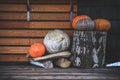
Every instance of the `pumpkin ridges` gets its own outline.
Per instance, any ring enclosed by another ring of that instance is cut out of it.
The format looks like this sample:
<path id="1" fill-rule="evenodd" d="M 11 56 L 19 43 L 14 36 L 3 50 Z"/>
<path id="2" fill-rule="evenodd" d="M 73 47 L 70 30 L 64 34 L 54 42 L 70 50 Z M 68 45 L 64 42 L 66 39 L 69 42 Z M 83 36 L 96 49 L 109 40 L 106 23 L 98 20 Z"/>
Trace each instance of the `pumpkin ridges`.
<path id="1" fill-rule="evenodd" d="M 29 50 L 29 53 L 31 57 L 39 57 L 45 54 L 45 46 L 43 44 L 39 43 L 35 43 L 32 45 L 31 46 Z"/>
<path id="2" fill-rule="evenodd" d="M 84 19 L 91 19 L 89 16 L 85 15 L 82 15 L 75 17 L 72 22 L 72 26 L 75 30 L 76 29 L 76 25 L 77 21 Z"/>
<path id="3" fill-rule="evenodd" d="M 111 28 L 111 24 L 109 20 L 105 19 L 95 19 L 94 21 L 95 25 L 95 29 L 98 30 L 103 31 L 107 31 Z"/>

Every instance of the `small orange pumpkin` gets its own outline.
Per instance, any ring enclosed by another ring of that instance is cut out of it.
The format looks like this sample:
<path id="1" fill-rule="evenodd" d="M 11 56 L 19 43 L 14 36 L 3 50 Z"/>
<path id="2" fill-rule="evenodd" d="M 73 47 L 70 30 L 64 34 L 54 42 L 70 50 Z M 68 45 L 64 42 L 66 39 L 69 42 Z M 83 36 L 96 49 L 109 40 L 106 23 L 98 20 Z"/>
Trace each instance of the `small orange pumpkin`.
<path id="1" fill-rule="evenodd" d="M 85 15 L 82 15 L 75 17 L 72 22 L 72 26 L 74 29 L 78 29 L 76 27 L 77 22 L 84 19 L 91 19 L 89 16 Z"/>
<path id="2" fill-rule="evenodd" d="M 35 43 L 32 45 L 31 46 L 29 50 L 29 53 L 31 57 L 39 57 L 45 54 L 45 46 L 43 44 L 39 43 Z"/>
<path id="3" fill-rule="evenodd" d="M 111 24 L 109 20 L 105 19 L 95 19 L 94 21 L 96 30 L 103 31 L 107 31 L 111 28 Z"/>

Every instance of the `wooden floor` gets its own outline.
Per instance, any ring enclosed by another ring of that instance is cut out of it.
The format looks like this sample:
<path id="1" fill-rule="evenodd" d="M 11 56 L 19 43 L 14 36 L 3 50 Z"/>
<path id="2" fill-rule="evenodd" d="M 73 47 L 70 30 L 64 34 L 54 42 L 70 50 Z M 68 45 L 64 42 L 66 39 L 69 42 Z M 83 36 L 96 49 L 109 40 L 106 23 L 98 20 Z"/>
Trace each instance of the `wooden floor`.
<path id="1" fill-rule="evenodd" d="M 47 69 L 41 68 L 31 65 L 27 63 L 26 64 L 20 63 L 18 64 L 0 64 L 0 80 L 120 80 L 120 67 L 112 68 L 105 68 L 89 69 L 84 69 L 76 68 L 60 69 L 61 68 Z"/>

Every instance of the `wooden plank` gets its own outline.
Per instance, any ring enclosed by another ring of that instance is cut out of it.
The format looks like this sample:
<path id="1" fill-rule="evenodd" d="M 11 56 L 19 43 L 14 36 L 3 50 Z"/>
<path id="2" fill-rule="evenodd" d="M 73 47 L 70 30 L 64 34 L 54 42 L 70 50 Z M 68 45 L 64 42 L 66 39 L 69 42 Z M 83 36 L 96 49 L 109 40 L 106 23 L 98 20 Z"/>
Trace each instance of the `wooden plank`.
<path id="1" fill-rule="evenodd" d="M 23 38 L 0 38 L 0 45 L 29 45 L 29 39 Z"/>
<path id="2" fill-rule="evenodd" d="M 0 37 L 44 37 L 47 33 L 47 32 L 51 30 L 0 30 Z M 73 30 L 62 30 L 64 31 L 70 36 L 72 36 Z"/>
<path id="3" fill-rule="evenodd" d="M 70 16 L 70 14 L 68 13 L 31 13 L 31 18 L 30 16 L 31 20 L 69 20 Z M 26 13 L 0 13 L 0 20 L 26 20 Z M 77 14 L 74 14 L 75 17 Z"/>
<path id="4" fill-rule="evenodd" d="M 49 0 L 51 1 L 47 0 L 37 0 L 33 1 L 35 0 L 30 0 L 30 2 L 36 4 L 41 3 L 41 4 L 46 3 L 50 3 L 54 4 L 52 3 L 57 4 L 63 4 L 70 3 L 70 0 Z M 74 3 L 76 3 L 76 0 L 74 0 Z"/>
<path id="5" fill-rule="evenodd" d="M 21 22 L 11 21 L 7 22 L 9 21 L 1 21 L 0 24 L 0 28 L 28 28 L 29 27 L 29 23 L 27 22 Z"/>
<path id="6" fill-rule="evenodd" d="M 46 28 L 52 28 L 50 29 L 54 28 L 67 29 L 68 28 L 69 29 L 73 28 L 71 27 L 71 23 L 69 22 L 30 22 L 29 24 L 31 29 L 32 28 L 41 28 L 45 29 Z"/>
<path id="7" fill-rule="evenodd" d="M 56 3 L 61 3 L 59 4 L 66 3 L 70 3 L 70 0 L 30 0 L 30 3 L 38 4 L 39 3 L 43 4 L 44 3 L 53 3 L 51 4 Z M 3 3 L 10 3 L 8 4 L 13 3 L 15 4 L 16 2 L 17 4 L 20 3 L 18 4 L 23 3 L 21 4 L 26 3 L 26 0 L 0 0 L 1 5 Z M 76 3 L 76 0 L 73 1 Z"/>
<path id="8" fill-rule="evenodd" d="M 35 43 L 43 43 L 43 39 L 45 38 L 38 38 L 40 39 L 36 38 L 34 39 L 29 39 L 30 41 L 30 45 L 34 44 Z"/>
<path id="9" fill-rule="evenodd" d="M 68 13 L 31 13 L 31 20 L 69 20 L 70 18 L 70 14 Z M 74 14 L 74 17 L 78 15 L 76 14 Z"/>
<path id="10" fill-rule="evenodd" d="M 26 13 L 0 13 L 0 20 L 26 20 Z"/>
<path id="11" fill-rule="evenodd" d="M 57 28 L 64 29 L 71 29 L 72 27 L 71 28 L 71 23 L 69 22 L 53 22 L 55 21 L 51 22 L 36 22 L 38 21 L 34 22 L 30 21 L 32 22 L 24 22 L 18 21 L 20 22 L 12 21 L 7 22 L 9 21 L 1 21 L 0 24 L 1 25 L 0 28 L 38 28 L 43 29 L 48 28 L 46 29 L 51 28 L 52 29 L 53 27 L 53 29 Z"/>
<path id="12" fill-rule="evenodd" d="M 3 4 L 10 3 L 8 4 L 13 3 L 26 3 L 26 0 L 0 0 L 0 3 Z"/>
<path id="13" fill-rule="evenodd" d="M 36 73 L 40 73 L 38 74 L 43 73 L 45 75 L 47 73 L 53 74 L 56 73 L 56 75 L 59 74 L 63 73 L 64 74 L 68 73 L 75 74 L 77 75 L 77 73 L 83 75 L 81 74 L 82 72 L 84 76 L 85 75 L 87 75 L 84 73 L 91 74 L 89 73 L 93 74 L 92 73 L 94 74 L 95 73 L 107 75 L 108 74 L 114 74 L 114 75 L 118 74 L 119 76 L 120 72 L 120 67 L 116 67 L 106 68 L 107 67 L 101 68 L 91 68 L 87 69 L 79 68 L 74 68 L 72 67 L 64 69 L 60 68 L 47 69 L 36 67 L 28 63 L 0 63 L 0 73 L 8 73 L 6 72 L 11 73 L 34 73 L 32 74 Z"/>
<path id="14" fill-rule="evenodd" d="M 24 54 L 28 53 L 29 49 L 29 47 L 10 47 L 4 46 L 0 46 L 0 54 L 10 54 L 8 55 L 13 54 L 18 54 L 16 55 L 20 54 Z"/>
<path id="15" fill-rule="evenodd" d="M 48 76 L 50 75 L 46 76 L 39 76 L 41 75 L 36 76 L 38 75 L 32 76 L 33 75 L 29 76 L 19 76 L 21 75 L 17 76 L 15 75 L 11 76 L 14 78 L 9 78 L 9 74 L 8 76 L 1 76 L 1 79 L 3 80 L 7 79 L 11 79 L 12 80 L 13 79 L 22 80 L 20 79 L 25 80 L 32 80 L 36 79 L 43 80 L 47 80 L 47 79 L 51 80 L 55 79 L 53 80 L 119 80 L 119 77 L 113 76 L 87 76 L 89 75 L 85 76 L 81 76 L 83 75 L 79 76 L 81 75 L 77 76 L 78 77 L 70 75 L 64 76 L 59 75 L 57 76 L 50 76 L 52 75 Z"/>
<path id="16" fill-rule="evenodd" d="M 0 62 L 28 62 L 27 57 L 26 59 L 26 55 L 0 55 Z"/>
<path id="17" fill-rule="evenodd" d="M 70 5 L 69 4 L 65 4 L 55 5 L 57 4 L 53 5 L 55 4 L 50 5 L 46 4 L 34 4 L 32 5 L 31 6 L 31 12 L 70 12 Z M 77 5 L 74 5 L 74 12 L 77 12 Z"/>
<path id="18" fill-rule="evenodd" d="M 26 46 L 24 45 L 28 46 L 33 44 L 34 43 L 43 43 L 43 38 L 28 38 L 30 39 L 26 38 L 28 39 L 24 38 L 0 38 L 0 46 L 8 46 L 6 45 L 11 46 L 11 45 L 14 46 Z"/>
<path id="19" fill-rule="evenodd" d="M 25 4 L 0 4 L 0 11 L 13 11 L 17 12 L 21 11 L 24 12 L 22 11 L 26 12 L 27 11 L 26 6 Z"/>
<path id="20" fill-rule="evenodd" d="M 63 80 L 70 80 L 68 79 L 72 80 L 70 79 L 75 80 L 107 80 L 105 79 L 112 80 L 118 80 L 119 78 L 117 74 L 117 76 L 113 74 L 112 76 L 112 74 L 104 75 L 104 73 L 99 74 L 95 73 L 97 74 L 93 73 L 93 76 L 92 73 L 88 74 L 87 72 L 88 75 L 84 75 L 84 72 L 83 74 L 81 73 L 82 74 L 76 73 L 79 75 L 74 75 L 73 73 L 73 76 L 71 72 L 71 76 L 68 72 L 65 76 L 64 73 L 59 74 L 61 73 L 58 74 L 60 75 L 54 75 L 59 73 L 53 73 L 53 75 L 50 73 L 49 73 L 45 75 L 41 75 L 45 73 L 38 74 L 40 73 L 25 73 L 27 74 L 23 73 L 16 73 L 16 76 L 15 73 L 5 73 L 7 74 L 3 73 L 3 74 L 0 75 L 2 75 L 1 79 L 8 79 L 10 75 L 11 76 L 13 76 L 9 79 L 18 79 L 16 80 L 23 79 L 27 80 L 25 79 L 30 80 L 36 79 L 43 80 L 48 80 L 46 79 L 52 80 L 50 79 L 58 80 L 62 79 Z"/>

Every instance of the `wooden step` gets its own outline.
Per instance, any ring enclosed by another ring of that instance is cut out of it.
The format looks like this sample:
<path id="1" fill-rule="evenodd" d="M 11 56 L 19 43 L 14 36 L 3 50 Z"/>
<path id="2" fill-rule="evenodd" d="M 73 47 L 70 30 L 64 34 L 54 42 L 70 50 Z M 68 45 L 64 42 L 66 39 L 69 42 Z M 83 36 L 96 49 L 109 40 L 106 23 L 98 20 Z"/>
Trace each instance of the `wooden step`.
<path id="1" fill-rule="evenodd" d="M 37 80 L 35 79 L 44 80 L 119 80 L 120 78 L 120 69 L 118 68 L 103 68 L 89 69 L 73 68 L 62 69 L 60 68 L 47 69 L 41 68 L 34 66 L 31 65 L 27 63 L 25 64 L 26 63 L 22 64 L 19 64 L 15 65 L 15 63 L 14 63 L 10 65 L 10 63 L 5 65 L 5 63 L 3 64 L 1 64 L 0 69 L 0 79 L 3 80 L 14 80 L 12 79 L 17 80 L 15 79 L 20 80 Z"/>

